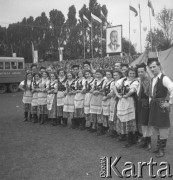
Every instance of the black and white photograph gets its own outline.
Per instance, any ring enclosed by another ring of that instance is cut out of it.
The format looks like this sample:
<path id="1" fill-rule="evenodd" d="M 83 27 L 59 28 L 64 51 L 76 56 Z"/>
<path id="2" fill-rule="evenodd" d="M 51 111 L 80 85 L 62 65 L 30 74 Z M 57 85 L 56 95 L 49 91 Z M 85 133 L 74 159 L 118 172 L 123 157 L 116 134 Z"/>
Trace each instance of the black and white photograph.
<path id="1" fill-rule="evenodd" d="M 122 26 L 114 26 L 116 27 L 107 28 L 106 31 L 106 50 L 107 54 L 112 53 L 118 53 L 122 52 Z"/>
<path id="2" fill-rule="evenodd" d="M 102 179 L 117 180 L 127 179 L 132 180 L 139 179 L 146 180 L 157 179 L 173 180 L 173 36 L 173 0 L 63 0 L 0 0 L 0 180 L 98 180 Z"/>

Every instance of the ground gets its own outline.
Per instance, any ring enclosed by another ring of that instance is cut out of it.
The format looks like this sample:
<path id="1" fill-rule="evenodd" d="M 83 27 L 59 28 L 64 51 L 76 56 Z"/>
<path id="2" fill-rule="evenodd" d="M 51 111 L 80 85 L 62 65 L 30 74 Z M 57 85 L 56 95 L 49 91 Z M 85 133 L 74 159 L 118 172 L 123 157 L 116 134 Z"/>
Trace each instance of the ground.
<path id="1" fill-rule="evenodd" d="M 154 175 L 160 167 L 159 167 L 160 162 L 167 161 L 170 165 L 171 172 L 173 175 L 173 156 L 172 152 L 173 138 L 173 131 L 171 130 L 165 157 L 160 159 L 156 159 L 153 154 L 135 146 L 128 149 L 123 148 L 123 143 L 118 142 L 114 139 L 110 138 L 105 135 L 99 137 L 92 133 L 86 132 L 88 131 L 73 130 L 69 128 L 57 127 L 53 127 L 49 125 L 40 125 L 29 122 L 23 122 L 23 112 L 21 99 L 23 94 L 21 92 L 17 93 L 9 93 L 0 95 L 0 171 L 0 180 L 97 180 L 101 179 L 99 173 L 101 168 L 100 163 L 100 158 L 104 156 L 112 156 L 113 158 L 121 156 L 121 159 L 117 166 L 120 171 L 125 168 L 124 164 L 126 161 L 130 161 L 134 163 L 136 167 L 136 173 L 137 171 L 137 162 L 148 162 L 152 156 L 153 160 L 157 162 L 158 166 L 154 166 Z M 148 167 L 144 167 L 143 178 L 146 180 L 150 179 L 148 172 Z M 112 179 L 121 179 L 112 173 Z M 155 138 L 153 138 L 153 148 L 155 145 Z M 138 179 L 136 178 L 127 178 L 130 179 Z M 173 179 L 167 177 L 166 179 Z M 157 177 L 156 179 L 161 179 Z"/>

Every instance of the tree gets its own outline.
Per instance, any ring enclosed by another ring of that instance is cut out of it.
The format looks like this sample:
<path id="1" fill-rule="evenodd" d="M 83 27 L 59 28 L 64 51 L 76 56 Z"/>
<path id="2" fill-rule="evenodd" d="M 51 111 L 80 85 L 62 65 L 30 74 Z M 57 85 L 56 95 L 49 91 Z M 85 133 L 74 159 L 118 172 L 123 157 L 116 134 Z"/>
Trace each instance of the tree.
<path id="1" fill-rule="evenodd" d="M 134 46 L 130 43 L 132 42 L 130 42 L 124 38 L 122 38 L 122 52 L 129 54 L 129 44 L 130 46 L 130 53 L 132 56 L 136 54 L 136 52 Z"/>
<path id="2" fill-rule="evenodd" d="M 149 31 L 147 35 L 146 40 L 148 42 L 146 47 L 148 48 L 146 49 L 151 49 L 151 47 L 153 51 L 158 50 L 156 51 L 160 51 L 168 49 L 170 46 L 170 44 L 165 37 L 164 32 L 160 29 L 157 28 L 157 30 L 155 27 L 153 31 Z M 152 40 L 152 48 L 151 45 L 151 38 Z"/>
<path id="3" fill-rule="evenodd" d="M 173 41 L 173 9 L 168 9 L 164 8 L 164 10 L 163 8 L 159 14 L 158 12 L 158 15 L 156 17 L 157 21 L 161 28 L 164 34 L 165 38 L 167 44 L 171 44 Z"/>

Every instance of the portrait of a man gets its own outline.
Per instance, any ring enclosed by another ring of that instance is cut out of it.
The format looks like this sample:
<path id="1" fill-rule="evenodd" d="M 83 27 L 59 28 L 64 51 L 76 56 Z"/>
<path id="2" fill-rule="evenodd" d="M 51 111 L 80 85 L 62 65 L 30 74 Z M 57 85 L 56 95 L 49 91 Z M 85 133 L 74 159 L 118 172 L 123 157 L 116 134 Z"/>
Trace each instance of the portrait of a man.
<path id="1" fill-rule="evenodd" d="M 121 52 L 121 26 L 116 26 L 118 27 L 107 28 L 107 45 L 106 50 L 107 48 L 107 53 L 114 53 Z"/>

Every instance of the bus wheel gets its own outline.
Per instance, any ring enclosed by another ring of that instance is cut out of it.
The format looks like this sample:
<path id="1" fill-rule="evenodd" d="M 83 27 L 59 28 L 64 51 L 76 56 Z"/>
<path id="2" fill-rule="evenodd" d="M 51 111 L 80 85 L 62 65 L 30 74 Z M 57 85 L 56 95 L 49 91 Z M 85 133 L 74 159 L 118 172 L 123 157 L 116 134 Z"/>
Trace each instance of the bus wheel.
<path id="1" fill-rule="evenodd" d="M 9 88 L 10 92 L 14 93 L 18 91 L 19 87 L 18 88 L 18 84 L 9 84 Z"/>
<path id="2" fill-rule="evenodd" d="M 2 94 L 6 92 L 7 90 L 7 86 L 4 84 L 0 84 L 0 94 Z"/>

